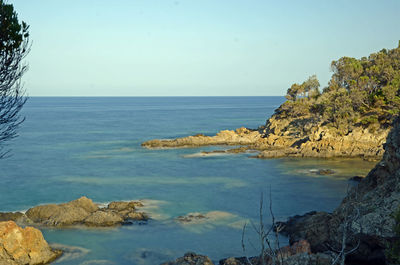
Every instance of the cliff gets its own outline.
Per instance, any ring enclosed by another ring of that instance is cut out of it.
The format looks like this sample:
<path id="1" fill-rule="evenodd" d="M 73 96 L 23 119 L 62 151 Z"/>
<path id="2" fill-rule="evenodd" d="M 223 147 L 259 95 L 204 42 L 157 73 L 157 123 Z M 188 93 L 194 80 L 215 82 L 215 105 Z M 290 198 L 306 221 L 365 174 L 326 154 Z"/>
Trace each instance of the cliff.
<path id="1" fill-rule="evenodd" d="M 343 238 L 343 231 L 347 232 L 346 243 L 346 249 L 355 248 L 360 241 L 359 247 L 348 256 L 348 260 L 354 260 L 376 264 L 384 264 L 385 257 L 384 252 L 388 244 L 394 240 L 395 236 L 393 229 L 395 222 L 392 214 L 400 208 L 400 120 L 396 119 L 392 130 L 388 136 L 384 147 L 385 151 L 382 159 L 368 175 L 355 188 L 351 189 L 338 208 L 332 213 L 316 212 L 294 217 L 289 219 L 283 232 L 288 235 L 291 243 L 304 239 L 310 241 L 312 252 L 330 251 L 341 247 Z"/>

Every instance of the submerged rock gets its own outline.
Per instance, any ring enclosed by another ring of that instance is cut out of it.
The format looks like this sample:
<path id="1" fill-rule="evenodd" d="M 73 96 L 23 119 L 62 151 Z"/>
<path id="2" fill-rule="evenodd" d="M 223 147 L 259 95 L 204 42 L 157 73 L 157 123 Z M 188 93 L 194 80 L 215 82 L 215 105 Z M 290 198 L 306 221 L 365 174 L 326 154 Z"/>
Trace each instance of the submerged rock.
<path id="1" fill-rule="evenodd" d="M 309 172 L 314 174 L 321 175 L 331 175 L 335 173 L 335 171 L 331 169 L 311 169 L 313 170 L 309 170 Z"/>
<path id="2" fill-rule="evenodd" d="M 143 265 L 148 265 L 161 264 L 159 263 L 164 262 L 167 260 L 172 260 L 176 254 L 170 250 L 164 249 L 156 249 L 138 248 L 140 249 L 135 249 L 133 252 L 128 255 L 125 256 L 125 259 L 130 263 L 128 264 Z"/>
<path id="3" fill-rule="evenodd" d="M 30 227 L 22 228 L 12 221 L 8 221 L 4 222 L 0 222 L 0 264 L 9 265 L 24 265 L 28 264 L 31 265 L 46 264 L 56 259 L 61 253 L 61 251 L 52 250 L 44 239 L 42 234 L 38 229 Z"/>
<path id="4" fill-rule="evenodd" d="M 62 252 L 62 256 L 61 256 L 57 259 L 57 263 L 68 261 L 81 258 L 87 255 L 90 251 L 91 250 L 82 247 L 65 245 L 56 243 L 54 243 L 50 245 L 53 249 L 61 250 Z"/>
<path id="5" fill-rule="evenodd" d="M 214 264 L 207 256 L 201 255 L 196 254 L 196 253 L 189 252 L 184 255 L 184 256 L 179 258 L 174 261 L 163 263 L 160 265 L 214 265 Z"/>
<path id="6" fill-rule="evenodd" d="M 232 214 L 227 212 L 219 211 L 209 211 L 211 212 L 203 213 L 189 213 L 185 215 L 181 216 L 179 216 L 174 220 L 184 225 L 191 224 L 199 224 L 211 222 L 216 222 L 227 219 L 232 219 L 230 218 L 236 217 Z"/>
<path id="7" fill-rule="evenodd" d="M 179 222 L 182 223 L 190 223 L 197 222 L 203 220 L 207 218 L 204 214 L 198 213 L 191 213 L 193 214 L 188 214 L 183 216 L 179 216 L 175 219 Z"/>

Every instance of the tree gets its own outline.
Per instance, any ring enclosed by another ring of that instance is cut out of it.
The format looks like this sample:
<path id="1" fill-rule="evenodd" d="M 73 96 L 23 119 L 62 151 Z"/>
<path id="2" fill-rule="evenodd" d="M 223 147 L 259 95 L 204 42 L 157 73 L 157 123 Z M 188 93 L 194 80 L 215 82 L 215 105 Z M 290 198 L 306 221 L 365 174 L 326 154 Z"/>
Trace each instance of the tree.
<path id="1" fill-rule="evenodd" d="M 17 14 L 14 10 L 13 5 L 7 3 L 3 0 L 0 0 L 0 158 L 3 158 L 10 152 L 4 148 L 7 141 L 17 136 L 17 129 L 24 120 L 19 113 L 27 99 L 21 82 L 21 78 L 27 69 L 27 65 L 22 61 L 29 52 L 30 48 L 29 35 L 29 26 L 24 22 L 19 22 Z"/>

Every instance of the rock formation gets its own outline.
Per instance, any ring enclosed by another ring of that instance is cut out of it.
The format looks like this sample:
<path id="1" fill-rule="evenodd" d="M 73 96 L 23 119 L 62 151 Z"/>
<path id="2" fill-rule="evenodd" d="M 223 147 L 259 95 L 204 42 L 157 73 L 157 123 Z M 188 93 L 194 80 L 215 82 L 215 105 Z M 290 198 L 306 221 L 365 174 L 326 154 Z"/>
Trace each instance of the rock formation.
<path id="1" fill-rule="evenodd" d="M 143 206 L 141 202 L 137 202 L 133 201 L 129 202 L 111 202 L 106 208 L 101 208 L 90 199 L 82 197 L 78 199 L 67 203 L 42 205 L 31 208 L 24 214 L 22 213 L 0 213 L 0 220 L 13 220 L 23 224 L 33 224 L 47 226 L 55 226 L 59 227 L 68 226 L 81 225 L 99 227 L 115 226 L 128 223 L 132 221 L 144 221 L 148 220 L 148 216 L 142 212 L 138 212 L 137 208 Z"/>
<path id="2" fill-rule="evenodd" d="M 38 229 L 30 227 L 22 228 L 12 221 L 7 221 L 5 222 L 0 222 L 0 265 L 27 265 L 46 264 L 56 259 L 62 252 L 52 250 L 44 239 L 42 234 Z"/>
<path id="3" fill-rule="evenodd" d="M 352 189 L 340 205 L 333 213 L 315 212 L 309 213 L 303 216 L 297 216 L 289 219 L 283 232 L 288 235 L 291 244 L 301 239 L 305 239 L 309 241 L 313 252 L 320 252 L 340 247 L 346 220 L 350 220 L 347 231 L 348 235 L 346 244 L 348 249 L 356 246 L 359 241 L 360 245 L 357 250 L 349 255 L 348 259 L 364 262 L 372 262 L 375 264 L 384 264 L 384 251 L 387 245 L 395 236 L 393 230 L 395 222 L 391 214 L 400 208 L 400 121 L 399 119 L 394 122 L 394 126 L 388 137 L 384 148 L 385 152 L 383 158 L 367 176 L 361 180 L 357 187 Z"/>
<path id="4" fill-rule="evenodd" d="M 188 148 L 204 146 L 215 145 L 251 145 L 255 143 L 260 140 L 262 135 L 256 130 L 251 130 L 244 128 L 239 128 L 234 131 L 230 130 L 225 130 L 221 131 L 214 136 L 206 136 L 202 134 L 180 138 L 168 140 L 152 140 L 142 143 L 142 146 L 148 148 Z"/>
<path id="5" fill-rule="evenodd" d="M 383 145 L 389 132 L 390 128 L 382 129 L 381 128 L 371 132 L 369 128 L 356 127 L 351 131 L 344 134 L 327 126 L 324 126 L 322 122 L 304 118 L 300 119 L 287 118 L 280 118 L 275 114 L 268 120 L 266 125 L 255 130 L 244 128 L 239 128 L 235 130 L 225 130 L 218 133 L 214 136 L 197 135 L 174 139 L 152 140 L 141 143 L 144 148 L 189 148 L 214 145 L 237 145 L 245 147 L 239 149 L 227 150 L 228 153 L 234 153 L 245 152 L 248 150 L 255 150 L 260 151 L 256 158 L 299 157 L 319 157 L 323 158 L 338 157 L 358 157 L 366 159 L 379 160 L 383 154 Z"/>

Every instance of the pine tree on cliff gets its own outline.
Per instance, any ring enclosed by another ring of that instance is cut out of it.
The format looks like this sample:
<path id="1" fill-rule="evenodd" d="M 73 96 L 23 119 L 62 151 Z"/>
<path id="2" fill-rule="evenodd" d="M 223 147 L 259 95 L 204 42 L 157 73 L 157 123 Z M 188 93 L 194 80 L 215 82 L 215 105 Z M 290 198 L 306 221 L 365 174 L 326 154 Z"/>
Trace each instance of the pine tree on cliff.
<path id="1" fill-rule="evenodd" d="M 27 99 L 24 94 L 24 90 L 21 82 L 21 78 L 27 69 L 27 65 L 23 63 L 23 60 L 28 53 L 30 48 L 29 35 L 28 31 L 29 27 L 25 22 L 19 22 L 17 14 L 14 10 L 13 5 L 6 3 L 6 1 L 0 0 L 0 158 L 4 158 L 9 152 L 5 147 L 7 141 L 17 136 L 17 129 L 24 119 L 19 114 L 20 111 Z"/>
<path id="2" fill-rule="evenodd" d="M 319 82 L 315 76 L 310 77 L 309 79 L 301 84 L 293 84 L 288 90 L 286 98 L 288 100 L 280 106 L 275 113 L 282 118 L 288 117 L 297 118 L 312 118 L 332 127 L 337 129 L 339 132 L 346 133 L 354 127 L 360 126 L 372 128 L 386 127 L 390 126 L 395 117 L 399 115 L 400 111 L 400 42 L 398 47 L 391 50 L 383 49 L 366 57 L 359 59 L 348 57 L 343 57 L 336 61 L 332 62 L 331 66 L 333 73 L 328 85 L 319 93 Z"/>

